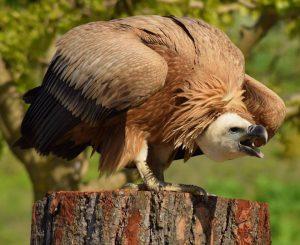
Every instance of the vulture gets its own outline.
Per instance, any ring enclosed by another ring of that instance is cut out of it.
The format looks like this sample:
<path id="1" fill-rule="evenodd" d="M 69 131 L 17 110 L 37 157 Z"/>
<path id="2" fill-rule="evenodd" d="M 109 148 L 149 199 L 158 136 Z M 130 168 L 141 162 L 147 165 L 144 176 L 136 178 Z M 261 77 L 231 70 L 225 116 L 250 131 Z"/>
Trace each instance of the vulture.
<path id="1" fill-rule="evenodd" d="M 99 169 L 101 173 L 111 173 L 125 167 L 133 167 L 137 169 L 143 181 L 143 186 L 150 190 L 160 190 L 183 191 L 201 194 L 206 192 L 200 187 L 164 182 L 164 171 L 169 167 L 173 160 L 182 159 L 186 161 L 193 156 L 204 154 L 215 161 L 223 161 L 245 156 L 263 157 L 259 147 L 267 143 L 283 122 L 286 111 L 284 103 L 278 95 L 261 83 L 245 73 L 245 61 L 242 53 L 223 32 L 201 20 L 185 17 L 163 16 L 134 16 L 126 18 L 88 23 L 71 29 L 58 40 L 57 49 L 46 72 L 41 85 L 27 92 L 24 96 L 24 101 L 30 105 L 24 117 L 21 127 L 21 136 L 16 143 L 21 149 L 34 148 L 42 155 L 52 154 L 69 160 L 74 158 L 89 146 L 96 152 L 100 153 Z"/>

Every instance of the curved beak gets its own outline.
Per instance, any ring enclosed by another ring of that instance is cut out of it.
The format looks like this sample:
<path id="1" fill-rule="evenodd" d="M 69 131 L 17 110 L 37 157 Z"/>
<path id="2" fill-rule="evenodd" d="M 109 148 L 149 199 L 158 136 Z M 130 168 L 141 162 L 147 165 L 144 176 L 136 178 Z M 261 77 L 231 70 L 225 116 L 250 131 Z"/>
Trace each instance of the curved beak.
<path id="1" fill-rule="evenodd" d="M 254 156 L 261 158 L 263 158 L 263 153 L 259 150 L 258 146 L 259 147 L 266 144 L 268 140 L 268 135 L 267 131 L 265 127 L 261 125 L 252 125 L 248 127 L 247 132 L 242 138 L 240 141 L 239 145 L 240 151 L 245 152 L 247 155 Z"/>

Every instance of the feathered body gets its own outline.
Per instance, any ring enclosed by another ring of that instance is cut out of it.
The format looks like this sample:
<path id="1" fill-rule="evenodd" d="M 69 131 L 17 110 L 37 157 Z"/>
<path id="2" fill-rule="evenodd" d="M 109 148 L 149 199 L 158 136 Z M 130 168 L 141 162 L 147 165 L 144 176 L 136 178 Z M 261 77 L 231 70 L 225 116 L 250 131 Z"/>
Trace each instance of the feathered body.
<path id="1" fill-rule="evenodd" d="M 232 112 L 252 123 L 261 124 L 266 127 L 270 137 L 274 134 L 284 119 L 285 109 L 283 102 L 276 94 L 249 76 L 244 73 L 244 57 L 240 51 L 223 32 L 200 20 L 185 18 L 150 16 L 138 16 L 112 21 L 91 23 L 74 28 L 67 33 L 58 41 L 56 53 L 48 69 L 42 85 L 26 94 L 25 98 L 31 105 L 22 124 L 22 137 L 18 142 L 23 148 L 34 147 L 43 154 L 53 153 L 71 160 L 90 145 L 101 154 L 100 170 L 110 172 L 132 164 L 147 143 L 148 154 L 147 161 L 153 171 L 167 168 L 174 158 L 188 158 L 201 152 L 195 140 L 222 114 Z"/>

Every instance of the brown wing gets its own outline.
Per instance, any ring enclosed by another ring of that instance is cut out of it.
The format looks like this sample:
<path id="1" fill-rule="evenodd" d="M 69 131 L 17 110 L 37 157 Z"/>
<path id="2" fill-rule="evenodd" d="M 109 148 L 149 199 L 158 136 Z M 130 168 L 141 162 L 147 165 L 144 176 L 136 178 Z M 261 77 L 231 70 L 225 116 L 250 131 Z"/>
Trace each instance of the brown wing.
<path id="1" fill-rule="evenodd" d="M 255 122 L 258 124 L 261 124 L 265 126 L 268 132 L 270 138 L 273 136 L 282 123 L 285 117 L 286 112 L 286 108 L 284 103 L 282 99 L 275 93 L 264 85 L 253 78 L 246 74 L 243 86 L 245 99 L 245 103 L 249 111 L 253 114 Z"/>
<path id="2" fill-rule="evenodd" d="M 21 131 L 22 136 L 16 144 L 23 148 L 35 147 L 42 155 L 51 153 L 70 159 L 75 157 L 91 143 L 89 137 L 80 137 L 80 141 L 69 133 L 74 127 L 78 131 L 83 131 L 88 135 L 93 136 L 89 133 L 89 127 L 93 127 L 103 120 L 131 107 L 137 106 L 158 90 L 164 86 L 168 68 L 167 64 L 163 57 L 147 46 L 143 42 L 135 32 L 136 30 L 128 25 L 111 22 L 96 22 L 75 28 L 64 35 L 58 43 L 57 50 L 46 73 L 41 86 L 27 93 L 24 98 L 26 102 L 31 104 L 22 122 Z"/>
<path id="3" fill-rule="evenodd" d="M 96 22 L 75 28 L 64 35 L 58 43 L 56 53 L 47 72 L 42 86 L 59 101 L 65 107 L 74 115 L 91 124 L 95 124 L 98 120 L 106 117 L 112 110 L 116 111 L 120 111 L 139 104 L 159 89 L 164 85 L 167 72 L 167 65 L 164 59 L 160 55 L 144 44 L 134 32 L 130 26 L 122 25 L 116 25 L 105 22 Z"/>

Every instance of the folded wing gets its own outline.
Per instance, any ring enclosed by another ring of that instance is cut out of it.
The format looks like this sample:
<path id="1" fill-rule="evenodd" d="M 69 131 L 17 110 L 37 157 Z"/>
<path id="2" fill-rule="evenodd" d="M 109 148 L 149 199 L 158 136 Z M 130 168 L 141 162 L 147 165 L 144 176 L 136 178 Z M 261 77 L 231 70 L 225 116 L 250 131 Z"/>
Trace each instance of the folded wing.
<path id="1" fill-rule="evenodd" d="M 243 84 L 243 88 L 245 91 L 244 95 L 245 99 L 245 103 L 248 109 L 253 116 L 256 123 L 265 126 L 268 132 L 269 138 L 273 137 L 275 133 L 283 122 L 286 112 L 286 108 L 284 103 L 282 99 L 278 95 L 261 83 L 256 80 L 250 76 L 246 74 L 245 79 Z"/>
<path id="2" fill-rule="evenodd" d="M 41 86 L 27 93 L 24 97 L 26 101 L 31 104 L 24 118 L 21 129 L 22 138 L 16 143 L 24 148 L 34 147 L 40 152 L 44 154 L 52 153 L 69 159 L 75 157 L 89 144 L 88 138 L 83 142 L 77 143 L 75 139 L 65 137 L 63 142 L 61 138 L 78 125 L 83 123 L 90 127 L 94 127 L 104 120 L 132 107 L 137 106 L 158 90 L 164 86 L 168 68 L 166 61 L 157 53 L 146 45 L 142 41 L 130 26 L 113 24 L 105 22 L 97 22 L 75 28 L 64 35 L 58 43 L 57 51 L 52 60 L 46 73 Z"/>
<path id="3" fill-rule="evenodd" d="M 133 107 L 139 104 L 163 86 L 167 73 L 167 65 L 164 59 L 157 53 L 143 43 L 134 32 L 130 26 L 109 26 L 102 25 L 99 22 L 86 25 L 80 28 L 76 28 L 67 33 L 58 43 L 58 50 L 49 68 L 43 84 L 46 90 L 57 99 L 70 111 L 76 116 L 89 123 L 94 124 L 112 110 L 119 111 Z"/>

